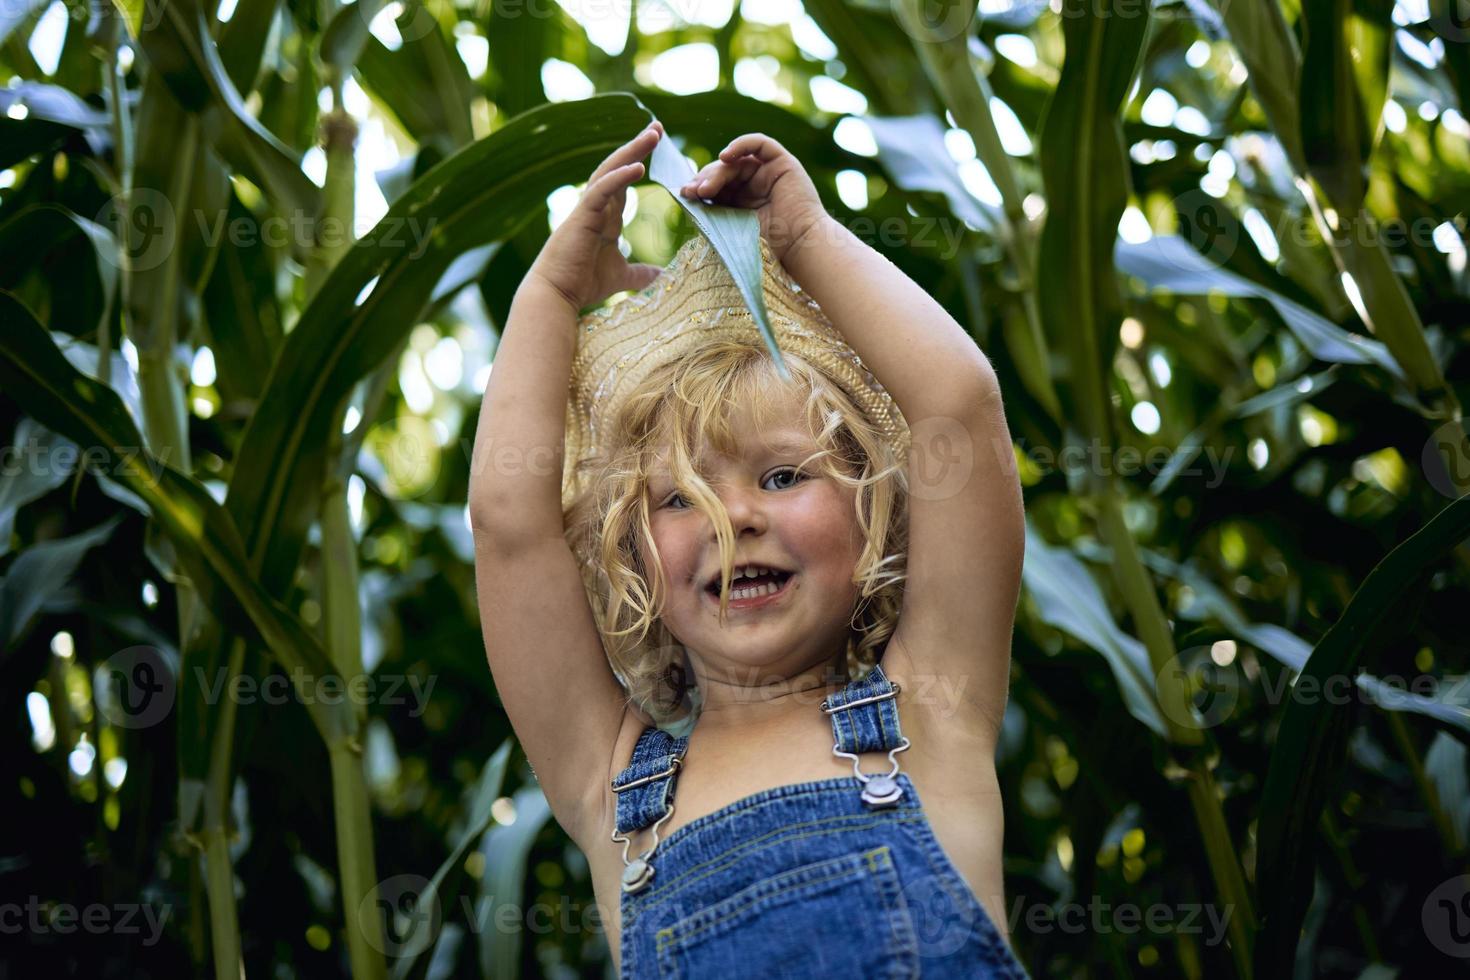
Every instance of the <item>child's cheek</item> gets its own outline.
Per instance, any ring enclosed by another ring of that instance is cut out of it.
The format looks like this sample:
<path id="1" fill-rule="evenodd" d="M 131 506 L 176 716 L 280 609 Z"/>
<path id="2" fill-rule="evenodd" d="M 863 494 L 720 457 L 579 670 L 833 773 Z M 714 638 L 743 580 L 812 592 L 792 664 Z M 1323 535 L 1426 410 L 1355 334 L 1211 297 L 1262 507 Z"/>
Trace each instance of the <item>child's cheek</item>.
<path id="1" fill-rule="evenodd" d="M 794 513 L 793 529 L 798 540 L 793 541 L 793 550 L 799 549 L 799 558 L 806 562 L 818 561 L 823 563 L 844 564 L 847 556 L 861 554 L 861 530 L 857 523 L 854 508 L 854 492 L 838 485 L 823 483 L 803 498 Z"/>

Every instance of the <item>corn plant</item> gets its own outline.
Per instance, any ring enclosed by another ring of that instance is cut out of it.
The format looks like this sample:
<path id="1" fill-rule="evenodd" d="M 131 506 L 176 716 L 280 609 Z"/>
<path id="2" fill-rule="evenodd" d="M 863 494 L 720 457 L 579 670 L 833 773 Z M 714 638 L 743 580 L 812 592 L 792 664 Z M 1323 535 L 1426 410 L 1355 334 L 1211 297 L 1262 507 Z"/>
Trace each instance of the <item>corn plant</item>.
<path id="1" fill-rule="evenodd" d="M 17 828 L 0 870 L 27 916 L 19 950 L 103 975 L 190 973 L 381 977 L 605 974 L 610 968 L 583 857 L 551 818 L 499 705 L 481 652 L 465 503 L 474 412 L 514 290 L 578 185 L 605 156 L 656 116 L 678 149 L 631 201 L 624 235 L 643 261 L 663 262 L 708 216 L 669 194 L 667 175 L 752 130 L 774 135 L 806 165 L 833 215 L 905 269 L 970 329 L 1000 375 L 1030 518 L 1010 703 L 997 759 L 1005 801 L 1009 934 L 1034 975 L 1305 976 L 1448 970 L 1470 950 L 1459 915 L 1470 892 L 1470 686 L 1457 597 L 1470 582 L 1470 443 L 1463 424 L 1470 290 L 1464 231 L 1470 184 L 1470 34 L 1449 2 L 1249 0 L 809 0 L 804 4 L 596 8 L 513 2 L 16 2 L 0 17 L 0 365 L 0 650 L 15 772 L 2 791 Z M 733 232 L 718 243 L 733 267 L 758 265 L 751 238 Z M 60 923 L 93 908 L 103 924 L 69 940 Z M 126 929 L 126 908 L 157 928 Z M 519 914 L 567 906 L 576 917 Z"/>

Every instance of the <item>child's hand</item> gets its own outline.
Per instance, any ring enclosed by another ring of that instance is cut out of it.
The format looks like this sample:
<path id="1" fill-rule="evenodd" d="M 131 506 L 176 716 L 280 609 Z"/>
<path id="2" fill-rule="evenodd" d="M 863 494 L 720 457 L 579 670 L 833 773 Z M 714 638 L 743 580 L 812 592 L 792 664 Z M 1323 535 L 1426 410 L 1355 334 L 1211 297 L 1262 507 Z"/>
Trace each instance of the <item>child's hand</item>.
<path id="1" fill-rule="evenodd" d="M 663 125 L 655 120 L 641 133 L 608 156 L 590 176 L 586 188 L 572 213 L 553 231 L 528 272 L 553 287 L 578 311 L 622 290 L 640 290 L 651 284 L 662 270 L 653 264 L 629 264 L 617 246 L 628 187 L 644 176 L 646 167 L 642 162 L 663 135 Z"/>
<path id="2" fill-rule="evenodd" d="M 813 182 L 799 161 L 773 138 L 760 133 L 749 133 L 736 138 L 720 153 L 718 158 L 700 171 L 681 191 L 685 197 L 709 199 L 721 205 L 756 209 L 761 231 L 778 260 L 784 261 L 788 250 L 827 216 Z"/>

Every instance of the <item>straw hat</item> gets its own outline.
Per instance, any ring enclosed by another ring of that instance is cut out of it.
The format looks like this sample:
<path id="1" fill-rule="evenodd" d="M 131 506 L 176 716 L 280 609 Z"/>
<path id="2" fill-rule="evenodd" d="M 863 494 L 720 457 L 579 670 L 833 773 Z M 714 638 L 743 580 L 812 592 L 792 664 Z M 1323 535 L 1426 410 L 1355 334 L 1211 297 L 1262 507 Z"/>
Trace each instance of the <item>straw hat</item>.
<path id="1" fill-rule="evenodd" d="M 708 342 L 739 339 L 765 350 L 758 326 L 721 257 L 703 233 L 695 233 L 648 288 L 615 304 L 595 311 L 578 320 L 577 341 L 569 390 L 562 502 L 568 506 L 580 490 L 580 464 L 601 447 L 598 440 L 607 420 L 615 418 L 625 398 L 649 372 Z M 765 305 L 780 350 L 803 357 L 836 381 L 903 458 L 909 447 L 909 429 L 895 402 L 847 344 L 818 305 L 776 260 L 767 241 L 760 237 Z"/>

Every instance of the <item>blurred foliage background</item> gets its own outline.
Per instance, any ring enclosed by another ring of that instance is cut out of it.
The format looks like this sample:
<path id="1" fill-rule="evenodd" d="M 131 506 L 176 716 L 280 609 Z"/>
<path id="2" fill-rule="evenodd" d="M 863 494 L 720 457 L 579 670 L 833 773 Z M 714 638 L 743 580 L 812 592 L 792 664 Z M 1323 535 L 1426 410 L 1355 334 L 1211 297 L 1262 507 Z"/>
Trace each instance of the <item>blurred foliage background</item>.
<path id="1" fill-rule="evenodd" d="M 806 164 L 832 213 L 926 287 L 971 331 L 1001 375 L 1028 507 L 1028 549 L 999 767 L 1006 803 L 1005 867 L 1013 943 L 1035 976 L 1440 976 L 1470 954 L 1465 617 L 1470 454 L 1460 413 L 1470 367 L 1465 227 L 1470 197 L 1470 24 L 1453 0 L 986 0 L 970 4 L 872 0 L 309 2 L 8 0 L 0 15 L 0 510 L 0 696 L 5 720 L 2 973 L 84 976 L 600 976 L 610 972 L 583 856 L 555 824 L 513 739 L 482 655 L 465 501 L 473 420 L 514 289 L 594 165 L 656 115 L 695 166 L 742 131 L 773 134 Z M 649 183 L 628 198 L 625 239 L 638 260 L 664 263 L 694 231 L 666 191 Z"/>

